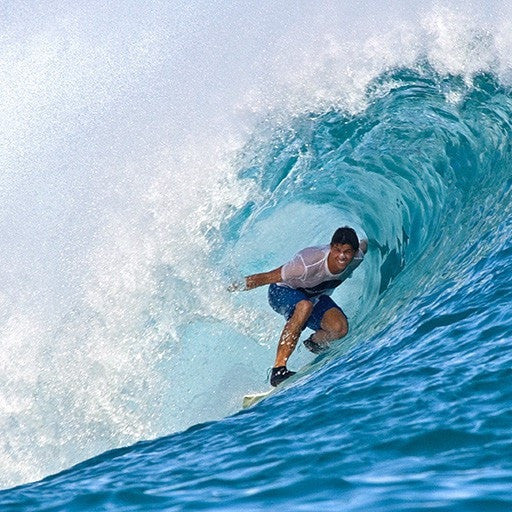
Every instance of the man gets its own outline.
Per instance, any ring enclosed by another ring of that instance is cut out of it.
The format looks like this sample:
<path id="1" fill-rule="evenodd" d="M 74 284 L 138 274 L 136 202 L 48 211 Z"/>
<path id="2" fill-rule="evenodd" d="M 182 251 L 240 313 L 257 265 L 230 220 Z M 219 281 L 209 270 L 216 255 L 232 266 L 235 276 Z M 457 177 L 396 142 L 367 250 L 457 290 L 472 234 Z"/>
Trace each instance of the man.
<path id="1" fill-rule="evenodd" d="M 280 267 L 268 272 L 247 276 L 242 283 L 233 283 L 228 290 L 247 290 L 270 284 L 268 295 L 269 303 L 274 310 L 284 316 L 287 321 L 281 334 L 276 357 L 270 380 L 271 386 L 276 386 L 297 372 L 287 370 L 286 364 L 296 345 L 302 331 L 306 326 L 315 331 L 304 343 L 307 348 L 314 353 L 319 353 L 329 348 L 329 342 L 344 337 L 348 331 L 348 321 L 342 310 L 330 297 L 331 292 L 351 275 L 353 271 L 362 261 L 367 251 L 367 240 L 359 242 L 356 232 L 351 228 L 345 226 L 336 230 L 332 237 L 330 245 L 306 248 L 297 253 L 292 260 Z"/>

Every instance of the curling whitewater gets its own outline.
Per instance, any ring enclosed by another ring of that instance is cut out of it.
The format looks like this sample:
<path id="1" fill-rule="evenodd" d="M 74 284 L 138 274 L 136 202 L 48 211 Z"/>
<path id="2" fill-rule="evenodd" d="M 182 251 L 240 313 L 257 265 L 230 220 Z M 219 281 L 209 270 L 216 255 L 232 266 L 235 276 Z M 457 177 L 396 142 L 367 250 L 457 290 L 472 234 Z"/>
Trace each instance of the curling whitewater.
<path id="1" fill-rule="evenodd" d="M 111 451 L 44 480 L 0 493 L 2 511 L 147 510 L 370 510 L 510 510 L 512 506 L 512 295 L 511 144 L 512 95 L 490 75 L 478 75 L 471 84 L 457 77 L 442 77 L 426 66 L 387 73 L 374 82 L 368 91 L 369 107 L 355 117 L 334 111 L 308 113 L 280 124 L 264 123 L 240 156 L 240 179 L 259 187 L 262 194 L 231 213 L 224 224 L 210 231 L 213 261 L 250 270 L 276 262 L 292 249 L 272 245 L 283 232 L 279 221 L 298 211 L 290 229 L 305 225 L 302 236 L 290 235 L 290 247 L 303 242 L 303 236 L 321 237 L 331 230 L 329 222 L 349 221 L 370 238 L 371 246 L 363 282 L 350 283 L 342 299 L 351 305 L 352 334 L 329 353 L 316 358 L 289 385 L 256 406 L 216 422 L 200 424 L 178 434 Z M 256 299 L 241 294 L 238 300 L 245 306 Z M 258 263 L 252 248 L 260 246 Z"/>

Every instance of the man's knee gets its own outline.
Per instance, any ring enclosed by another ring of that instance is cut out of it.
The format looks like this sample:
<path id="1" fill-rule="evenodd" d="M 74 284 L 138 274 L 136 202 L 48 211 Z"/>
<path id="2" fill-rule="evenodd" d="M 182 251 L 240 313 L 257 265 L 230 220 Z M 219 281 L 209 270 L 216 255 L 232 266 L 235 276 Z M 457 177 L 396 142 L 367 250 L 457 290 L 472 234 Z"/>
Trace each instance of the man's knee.
<path id="1" fill-rule="evenodd" d="M 299 320 L 307 320 L 311 314 L 314 307 L 311 301 L 307 300 L 300 300 L 295 306 L 293 317 Z"/>
<path id="2" fill-rule="evenodd" d="M 345 324 L 341 324 L 335 328 L 334 335 L 337 337 L 334 339 L 338 339 L 342 338 L 347 335 L 348 331 L 348 325 L 346 322 Z"/>
<path id="3" fill-rule="evenodd" d="M 331 335 L 333 339 L 338 339 L 342 338 L 347 335 L 348 331 L 348 322 L 344 319 L 340 319 L 330 323 L 328 331 Z"/>

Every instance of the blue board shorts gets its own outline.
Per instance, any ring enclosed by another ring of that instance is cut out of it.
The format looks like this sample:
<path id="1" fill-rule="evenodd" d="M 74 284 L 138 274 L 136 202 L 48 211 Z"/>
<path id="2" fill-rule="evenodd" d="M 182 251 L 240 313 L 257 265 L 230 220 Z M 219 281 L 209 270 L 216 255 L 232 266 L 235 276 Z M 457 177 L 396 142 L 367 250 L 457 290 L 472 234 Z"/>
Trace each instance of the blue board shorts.
<path id="1" fill-rule="evenodd" d="M 321 295 L 314 298 L 310 297 L 303 291 L 287 287 L 270 284 L 268 291 L 268 301 L 273 310 L 282 315 L 288 320 L 293 314 L 296 304 L 304 299 L 313 302 L 314 306 L 313 310 L 305 326 L 315 331 L 321 329 L 321 321 L 324 315 L 329 309 L 334 308 L 338 309 L 343 314 L 344 314 L 341 308 L 334 302 L 330 296 L 326 295 Z"/>

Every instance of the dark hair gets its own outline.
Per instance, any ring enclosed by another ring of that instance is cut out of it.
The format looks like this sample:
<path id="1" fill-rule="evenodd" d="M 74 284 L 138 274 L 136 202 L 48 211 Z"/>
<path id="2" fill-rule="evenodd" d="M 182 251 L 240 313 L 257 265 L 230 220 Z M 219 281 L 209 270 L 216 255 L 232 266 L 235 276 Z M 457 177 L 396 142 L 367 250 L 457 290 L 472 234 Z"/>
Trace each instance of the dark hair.
<path id="1" fill-rule="evenodd" d="M 338 228 L 333 235 L 331 241 L 331 246 L 335 244 L 347 244 L 351 245 L 356 253 L 359 248 L 359 240 L 355 231 L 355 230 L 347 226 L 343 226 L 345 227 Z"/>

